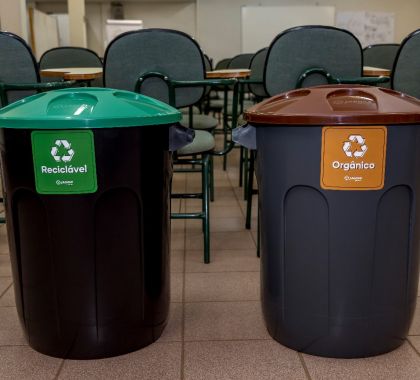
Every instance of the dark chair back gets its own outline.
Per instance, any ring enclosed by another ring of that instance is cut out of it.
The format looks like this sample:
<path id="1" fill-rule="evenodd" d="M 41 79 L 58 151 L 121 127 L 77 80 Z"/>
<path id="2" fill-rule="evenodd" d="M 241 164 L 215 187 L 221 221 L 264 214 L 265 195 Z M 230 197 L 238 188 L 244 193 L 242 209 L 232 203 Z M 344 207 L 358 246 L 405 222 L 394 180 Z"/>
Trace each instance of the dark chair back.
<path id="1" fill-rule="evenodd" d="M 40 69 L 62 68 L 71 67 L 102 67 L 102 62 L 99 56 L 93 51 L 87 48 L 75 47 L 58 47 L 46 51 L 41 57 L 39 63 Z M 90 85 L 103 87 L 103 79 L 94 79 Z M 47 81 L 52 78 L 42 78 L 43 81 Z"/>
<path id="2" fill-rule="evenodd" d="M 363 61 L 365 66 L 377 67 L 391 70 L 400 45 L 398 44 L 376 44 L 374 45 L 369 45 L 363 49 Z"/>
<path id="3" fill-rule="evenodd" d="M 250 79 L 263 82 L 265 62 L 268 50 L 268 47 L 261 49 L 255 53 L 251 60 L 250 67 L 251 72 Z M 260 99 L 268 96 L 266 92 L 263 84 L 249 84 L 249 89 L 256 97 Z"/>
<path id="4" fill-rule="evenodd" d="M 218 70 L 227 69 L 228 66 L 231 60 L 231 58 L 225 58 L 216 63 L 215 70 Z"/>
<path id="5" fill-rule="evenodd" d="M 39 64 L 41 70 L 44 69 L 56 68 L 77 67 L 102 67 L 102 63 L 98 55 L 93 51 L 89 49 L 78 47 L 57 47 L 47 51 L 41 56 Z"/>
<path id="6" fill-rule="evenodd" d="M 39 74 L 37 62 L 30 48 L 22 38 L 14 34 L 6 32 L 0 32 L 0 82 L 11 84 L 11 83 L 16 84 L 39 83 Z M 8 102 L 10 103 L 31 95 L 36 93 L 33 91 L 9 91 L 7 94 Z M 4 106 L 1 102 L 0 106 Z"/>
<path id="7" fill-rule="evenodd" d="M 288 29 L 277 36 L 272 42 L 267 53 L 266 63 L 264 71 L 264 84 L 268 95 L 272 96 L 295 88 L 298 80 L 305 71 L 315 67 L 324 69 L 336 78 L 345 77 L 361 77 L 363 64 L 362 49 L 360 43 L 350 31 L 327 26 L 303 26 Z M 327 83 L 325 77 L 318 74 L 307 76 L 303 83 L 305 87 Z"/>
<path id="8" fill-rule="evenodd" d="M 204 58 L 205 66 L 206 71 L 211 71 L 213 70 L 212 65 L 212 60 L 205 54 L 203 54 Z"/>
<path id="9" fill-rule="evenodd" d="M 420 98 L 420 78 L 419 74 L 420 60 L 420 29 L 418 29 L 405 38 L 401 44 L 397 54 L 391 74 L 391 87 L 396 90 L 403 92 L 415 97 Z"/>
<path id="10" fill-rule="evenodd" d="M 156 72 L 166 75 L 169 79 L 182 81 L 197 80 L 205 80 L 205 64 L 203 55 L 197 42 L 183 32 L 165 29 L 143 29 L 122 34 L 113 40 L 106 49 L 104 60 L 104 82 L 107 87 L 134 91 L 139 77 L 147 73 Z M 144 81 L 141 89 L 142 93 L 160 100 L 169 103 L 167 84 L 160 78 L 149 78 Z M 176 88 L 175 93 L 175 106 L 184 107 L 197 103 L 203 95 L 205 89 L 201 87 Z"/>
<path id="11" fill-rule="evenodd" d="M 244 53 L 246 54 L 240 54 L 233 57 L 228 64 L 227 69 L 249 69 L 250 65 L 250 63 L 254 55 L 255 54 L 248 53 Z"/>

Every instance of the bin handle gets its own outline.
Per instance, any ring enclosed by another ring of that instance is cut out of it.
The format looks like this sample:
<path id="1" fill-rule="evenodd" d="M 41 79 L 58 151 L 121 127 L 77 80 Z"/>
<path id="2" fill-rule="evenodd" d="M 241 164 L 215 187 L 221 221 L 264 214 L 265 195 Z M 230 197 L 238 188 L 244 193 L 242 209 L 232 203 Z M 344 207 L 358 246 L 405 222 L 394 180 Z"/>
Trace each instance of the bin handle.
<path id="1" fill-rule="evenodd" d="M 182 126 L 179 124 L 175 124 L 169 127 L 169 151 L 173 152 L 187 145 L 192 142 L 195 136 L 195 132 L 193 129 Z"/>
<path id="2" fill-rule="evenodd" d="M 232 138 L 234 142 L 236 142 L 245 147 L 252 150 L 256 150 L 257 148 L 256 133 L 256 128 L 250 124 L 246 124 L 246 125 L 238 127 L 232 130 Z"/>

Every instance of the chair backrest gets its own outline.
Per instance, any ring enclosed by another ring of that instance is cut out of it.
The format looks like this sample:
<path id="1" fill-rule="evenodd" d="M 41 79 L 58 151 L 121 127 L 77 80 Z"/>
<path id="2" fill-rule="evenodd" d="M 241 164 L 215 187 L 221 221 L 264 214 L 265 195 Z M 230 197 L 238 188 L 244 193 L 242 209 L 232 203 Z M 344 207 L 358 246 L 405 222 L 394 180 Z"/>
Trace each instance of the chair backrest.
<path id="1" fill-rule="evenodd" d="M 396 56 L 391 74 L 391 88 L 408 94 L 415 97 L 420 98 L 420 78 L 419 74 L 420 60 L 420 28 L 405 38 L 401 44 Z"/>
<path id="2" fill-rule="evenodd" d="M 39 82 L 39 75 L 38 66 L 30 48 L 22 38 L 12 33 L 4 32 L 0 32 L 0 81 L 8 84 L 37 83 Z M 7 95 L 9 103 L 36 93 L 33 91 L 9 91 Z"/>
<path id="3" fill-rule="evenodd" d="M 272 42 L 267 53 L 266 63 L 264 71 L 264 84 L 268 95 L 272 96 L 295 88 L 298 78 L 308 69 L 316 67 L 322 68 L 337 78 L 344 77 L 362 77 L 363 58 L 361 44 L 350 31 L 327 26 L 302 26 L 288 29 L 277 36 Z M 323 76 L 316 74 L 307 77 L 303 83 L 304 87 L 328 83 Z"/>
<path id="4" fill-rule="evenodd" d="M 40 69 L 60 68 L 73 67 L 102 67 L 102 63 L 99 57 L 95 52 L 91 50 L 86 48 L 76 47 L 58 47 L 46 51 L 41 57 L 39 63 Z"/>
<path id="5" fill-rule="evenodd" d="M 134 91 L 138 78 L 143 75 L 150 72 L 158 72 L 173 80 L 191 81 L 205 79 L 205 67 L 204 58 L 200 48 L 196 41 L 183 32 L 166 29 L 143 29 L 122 34 L 115 38 L 107 47 L 104 59 L 104 82 L 107 87 Z M 176 88 L 175 95 L 176 107 L 184 107 L 192 105 L 199 101 L 205 92 L 203 87 Z M 168 103 L 169 102 L 167 85 L 159 78 L 145 79 L 141 89 L 142 93 Z"/>
<path id="6" fill-rule="evenodd" d="M 264 73 L 265 62 L 268 50 L 268 47 L 261 49 L 255 53 L 251 60 L 250 67 L 251 72 L 250 79 L 252 80 L 263 81 Z M 249 88 L 252 93 L 259 98 L 263 98 L 268 96 L 266 92 L 263 84 L 249 84 Z"/>
<path id="7" fill-rule="evenodd" d="M 250 67 L 250 63 L 254 55 L 255 54 L 247 53 L 243 53 L 245 54 L 240 54 L 233 57 L 228 64 L 227 69 L 247 69 Z"/>
<path id="8" fill-rule="evenodd" d="M 80 47 L 58 47 L 46 51 L 41 57 L 39 63 L 40 69 L 75 67 L 102 67 L 102 62 L 99 56 L 93 51 L 89 49 Z M 100 78 L 92 81 L 91 85 L 101 87 L 103 86 L 103 80 Z M 52 79 L 47 77 L 48 78 L 40 78 L 44 81 L 49 81 Z M 58 76 L 55 80 L 59 80 Z"/>
<path id="9" fill-rule="evenodd" d="M 374 45 L 369 45 L 363 49 L 363 61 L 365 66 L 369 66 L 382 68 L 391 70 L 397 53 L 400 45 L 398 44 L 376 44 Z"/>
<path id="10" fill-rule="evenodd" d="M 206 55 L 208 54 L 203 54 L 204 58 L 205 66 L 206 71 L 211 71 L 213 70 L 212 66 L 212 62 L 210 58 Z"/>
<path id="11" fill-rule="evenodd" d="M 216 63 L 215 70 L 218 70 L 227 69 L 228 66 L 230 61 L 231 61 L 231 58 L 225 58 Z"/>

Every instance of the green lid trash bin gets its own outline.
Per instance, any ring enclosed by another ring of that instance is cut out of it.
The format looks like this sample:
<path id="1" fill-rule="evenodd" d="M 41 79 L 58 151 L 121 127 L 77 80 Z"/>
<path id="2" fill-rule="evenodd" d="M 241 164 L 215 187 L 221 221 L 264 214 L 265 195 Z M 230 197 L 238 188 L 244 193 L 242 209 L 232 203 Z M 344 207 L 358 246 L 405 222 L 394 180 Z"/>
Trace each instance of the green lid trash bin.
<path id="1" fill-rule="evenodd" d="M 395 349 L 405 341 L 416 305 L 419 275 L 420 201 L 420 100 L 389 89 L 364 86 L 337 85 L 298 89 L 270 98 L 247 110 L 245 115 L 248 125 L 236 132 L 236 140 L 257 151 L 257 176 L 259 193 L 261 243 L 261 283 L 262 305 L 267 328 L 272 337 L 287 346 L 299 351 L 320 356 L 349 358 L 377 355 Z"/>
<path id="2" fill-rule="evenodd" d="M 171 170 L 171 148 L 187 144 L 192 138 L 188 130 L 179 130 L 177 124 L 182 116 L 177 110 L 159 101 L 131 92 L 100 88 L 72 88 L 43 93 L 23 99 L 0 110 L 0 144 L 7 226 L 18 314 L 30 346 L 43 353 L 57 357 L 82 359 L 106 357 L 126 353 L 150 344 L 158 338 L 167 322 L 169 303 L 169 209 Z"/>

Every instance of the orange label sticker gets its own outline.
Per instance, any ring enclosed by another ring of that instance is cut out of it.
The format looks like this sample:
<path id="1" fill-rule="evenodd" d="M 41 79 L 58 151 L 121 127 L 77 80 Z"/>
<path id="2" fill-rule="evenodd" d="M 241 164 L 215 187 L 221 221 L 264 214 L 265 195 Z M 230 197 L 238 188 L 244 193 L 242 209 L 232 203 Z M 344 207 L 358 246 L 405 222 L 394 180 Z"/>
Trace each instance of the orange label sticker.
<path id="1" fill-rule="evenodd" d="M 386 155 L 387 131 L 385 126 L 347 127 L 333 127 L 325 126 L 322 130 L 321 173 L 320 184 L 322 189 L 337 190 L 378 190 L 384 187 Z"/>

